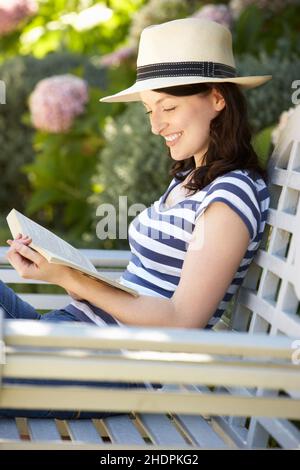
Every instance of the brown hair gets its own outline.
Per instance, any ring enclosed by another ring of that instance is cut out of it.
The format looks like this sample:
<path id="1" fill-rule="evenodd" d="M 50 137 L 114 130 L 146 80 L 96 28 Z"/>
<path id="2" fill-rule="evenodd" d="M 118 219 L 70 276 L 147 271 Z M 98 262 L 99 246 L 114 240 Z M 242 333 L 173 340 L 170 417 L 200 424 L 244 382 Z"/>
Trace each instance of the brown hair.
<path id="1" fill-rule="evenodd" d="M 206 83 L 192 84 L 156 89 L 155 92 L 167 93 L 174 96 L 186 96 L 201 93 L 210 93 L 213 87 L 219 91 L 223 97 L 226 103 L 224 109 L 210 122 L 210 136 L 208 149 L 203 158 L 203 165 L 196 168 L 193 156 L 186 160 L 173 162 L 170 172 L 171 175 L 181 181 L 185 179 L 186 175 L 181 174 L 182 171 L 193 170 L 191 179 L 184 187 L 195 192 L 202 189 L 218 177 L 228 172 L 239 169 L 246 169 L 251 171 L 268 183 L 268 177 L 267 170 L 262 167 L 258 159 L 258 157 L 251 144 L 251 132 L 247 116 L 247 105 L 246 100 L 241 90 L 235 83 L 227 83 Z"/>

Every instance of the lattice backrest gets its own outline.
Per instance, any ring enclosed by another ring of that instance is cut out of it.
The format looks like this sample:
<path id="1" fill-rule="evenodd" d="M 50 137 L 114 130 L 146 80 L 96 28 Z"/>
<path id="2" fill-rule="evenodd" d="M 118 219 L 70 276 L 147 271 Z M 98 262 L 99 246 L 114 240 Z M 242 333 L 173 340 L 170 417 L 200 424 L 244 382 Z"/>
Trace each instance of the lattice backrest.
<path id="1" fill-rule="evenodd" d="M 232 328 L 239 331 L 260 332 L 266 332 L 272 334 L 283 334 L 300 338 L 300 211 L 300 105 L 289 119 L 286 129 L 282 131 L 277 145 L 270 159 L 269 168 L 269 187 L 271 198 L 268 220 L 260 249 L 251 265 L 236 299 L 232 317 Z"/>

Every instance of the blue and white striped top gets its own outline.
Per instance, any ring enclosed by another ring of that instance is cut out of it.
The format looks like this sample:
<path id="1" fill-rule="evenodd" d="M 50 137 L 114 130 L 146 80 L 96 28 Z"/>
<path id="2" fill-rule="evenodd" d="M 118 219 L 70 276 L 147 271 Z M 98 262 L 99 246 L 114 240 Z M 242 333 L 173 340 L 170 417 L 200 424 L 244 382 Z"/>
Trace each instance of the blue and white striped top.
<path id="1" fill-rule="evenodd" d="M 250 235 L 250 241 L 244 257 L 229 287 L 207 327 L 211 328 L 218 320 L 226 308 L 228 303 L 243 281 L 249 266 L 259 246 L 266 222 L 270 199 L 269 192 L 265 183 L 261 177 L 247 170 L 233 170 L 219 177 L 203 189 L 170 207 L 165 206 L 165 202 L 170 192 L 180 182 L 176 177 L 172 180 L 165 193 L 149 207 L 136 216 L 129 226 L 129 243 L 132 255 L 127 268 L 119 280 L 123 284 L 136 290 L 141 294 L 170 298 L 178 285 L 185 256 L 197 220 L 210 204 L 217 201 L 222 201 L 234 210 L 241 218 L 246 225 Z M 76 302 L 76 308 L 81 306 Z"/>

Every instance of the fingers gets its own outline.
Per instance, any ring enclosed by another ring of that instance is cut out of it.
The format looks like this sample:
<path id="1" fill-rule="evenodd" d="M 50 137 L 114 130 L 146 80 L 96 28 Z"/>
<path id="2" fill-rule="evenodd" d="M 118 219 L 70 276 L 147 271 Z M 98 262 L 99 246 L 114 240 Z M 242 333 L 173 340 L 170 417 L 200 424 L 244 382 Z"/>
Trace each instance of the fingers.
<path id="1" fill-rule="evenodd" d="M 14 240 L 8 239 L 6 242 L 11 246 L 13 245 L 14 241 L 18 241 L 22 243 L 27 244 L 27 245 L 31 243 L 32 239 L 28 236 L 26 234 L 26 236 L 19 233 Z"/>
<path id="2" fill-rule="evenodd" d="M 15 240 L 13 243 L 14 243 L 14 250 L 28 260 L 39 266 L 45 258 L 42 256 L 37 252 L 33 250 L 25 244 Z"/>
<path id="3" fill-rule="evenodd" d="M 21 234 L 22 233 L 18 233 L 15 238 L 15 240 L 19 240 L 23 239 L 28 238 L 27 234 L 26 236 Z M 11 240 L 7 240 L 7 242 L 9 241 L 13 241 Z"/>
<path id="4" fill-rule="evenodd" d="M 31 264 L 33 267 L 33 263 L 24 257 L 19 253 L 18 252 L 15 247 L 13 248 L 11 247 L 8 251 L 6 255 L 6 258 L 9 262 L 16 270 L 19 274 L 20 276 L 26 278 L 31 276 L 27 276 L 28 272 L 28 270 L 31 268 Z M 20 243 L 19 245 L 24 246 L 25 246 Z"/>
<path id="5" fill-rule="evenodd" d="M 18 233 L 16 237 L 12 240 L 10 239 L 6 240 L 7 244 L 8 242 L 12 242 L 16 240 L 17 240 L 21 242 L 28 242 L 29 240 L 33 240 L 28 236 L 30 235 L 22 235 L 22 233 Z"/>
<path id="6" fill-rule="evenodd" d="M 46 259 L 37 252 L 28 246 L 32 241 L 30 237 L 19 234 L 12 240 L 7 240 L 7 242 L 10 246 L 10 247 L 5 256 L 9 262 L 16 270 L 21 277 L 27 279 L 40 279 L 41 273 L 41 269 L 48 263 Z"/>

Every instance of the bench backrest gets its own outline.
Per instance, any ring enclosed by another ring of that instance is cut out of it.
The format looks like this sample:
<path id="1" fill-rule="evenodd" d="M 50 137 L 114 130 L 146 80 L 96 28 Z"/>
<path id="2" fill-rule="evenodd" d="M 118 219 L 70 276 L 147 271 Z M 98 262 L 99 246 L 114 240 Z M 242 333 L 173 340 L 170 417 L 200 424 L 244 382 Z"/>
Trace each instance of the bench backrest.
<path id="1" fill-rule="evenodd" d="M 254 261 L 251 265 L 236 299 L 234 313 L 232 317 L 232 326 L 234 330 L 275 334 L 282 334 L 290 336 L 300 336 L 300 208 L 300 106 L 291 118 L 288 128 L 283 132 L 270 160 L 269 167 L 270 182 L 269 187 L 271 198 L 269 214 L 264 236 L 258 253 Z"/>
<path id="2" fill-rule="evenodd" d="M 236 296 L 231 317 L 231 328 L 236 331 L 246 331 L 251 334 L 258 333 L 265 333 L 269 335 L 284 335 L 299 338 L 292 343 L 295 349 L 291 349 L 291 359 L 300 363 L 300 106 L 298 106 L 280 136 L 279 141 L 270 159 L 269 166 L 269 188 L 271 199 L 268 219 L 260 249 L 251 265 L 241 288 Z M 244 427 L 246 420 L 239 418 L 232 418 L 227 421 L 221 418 L 217 421 L 226 428 L 233 427 L 241 432 L 241 437 L 247 441 L 250 447 L 258 445 L 262 446 L 266 445 L 271 434 L 276 435 L 278 442 L 285 435 L 291 445 L 297 441 L 299 431 L 288 420 L 269 420 L 252 418 L 247 425 L 248 431 L 245 435 Z M 299 399 L 299 393 L 289 392 Z M 263 390 L 258 389 L 257 394 L 265 394 Z M 247 393 L 244 389 L 240 393 Z"/>

